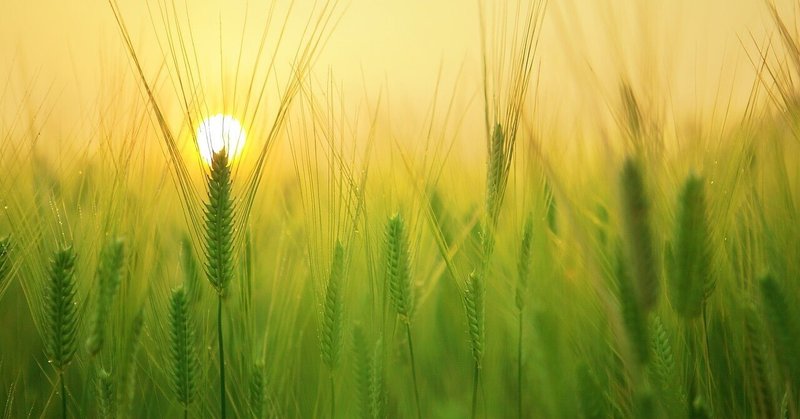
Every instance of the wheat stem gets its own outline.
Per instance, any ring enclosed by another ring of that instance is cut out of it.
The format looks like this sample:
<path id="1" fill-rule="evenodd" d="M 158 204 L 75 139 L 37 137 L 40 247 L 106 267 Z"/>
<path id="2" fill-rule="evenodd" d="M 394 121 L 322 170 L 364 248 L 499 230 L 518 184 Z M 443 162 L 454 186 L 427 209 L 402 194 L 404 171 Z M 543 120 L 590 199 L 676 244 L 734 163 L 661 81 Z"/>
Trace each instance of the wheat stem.
<path id="1" fill-rule="evenodd" d="M 408 347 L 409 351 L 412 374 L 417 412 L 418 419 L 422 418 L 420 401 L 415 363 L 411 331 L 410 330 L 410 324 L 406 322 L 406 328 L 408 343 Z"/>
<path id="2" fill-rule="evenodd" d="M 522 386 L 522 375 L 523 373 L 522 368 L 523 364 L 522 353 L 523 327 L 523 309 L 519 308 L 518 326 L 517 365 L 517 390 L 518 416 L 520 419 L 523 417 Z"/>
<path id="3" fill-rule="evenodd" d="M 226 398 L 225 375 L 224 339 L 223 334 L 222 314 L 223 298 L 220 294 L 218 297 L 217 324 L 219 360 L 220 390 L 220 396 L 221 418 L 226 418 Z"/>
<path id="4" fill-rule="evenodd" d="M 474 363 L 473 374 L 473 390 L 472 397 L 471 418 L 475 419 L 477 414 L 477 405 L 479 384 L 480 374 L 480 367 L 477 361 Z"/>
<path id="5" fill-rule="evenodd" d="M 61 390 L 62 419 L 67 419 L 67 400 L 66 387 L 64 379 L 64 371 L 59 371 L 59 378 Z"/>
<path id="6" fill-rule="evenodd" d="M 336 411 L 335 402 L 335 383 L 333 374 L 331 371 L 330 376 L 330 386 L 331 390 L 330 415 L 331 419 L 335 419 L 335 409 Z"/>

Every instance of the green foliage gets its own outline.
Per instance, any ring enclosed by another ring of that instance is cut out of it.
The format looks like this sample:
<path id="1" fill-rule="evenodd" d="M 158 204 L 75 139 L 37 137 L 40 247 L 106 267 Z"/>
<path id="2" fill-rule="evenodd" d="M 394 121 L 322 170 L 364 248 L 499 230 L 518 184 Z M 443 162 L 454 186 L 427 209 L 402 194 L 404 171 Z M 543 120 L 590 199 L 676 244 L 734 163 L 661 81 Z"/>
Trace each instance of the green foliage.
<path id="1" fill-rule="evenodd" d="M 48 280 L 42 305 L 44 312 L 44 347 L 48 360 L 55 369 L 62 372 L 72 360 L 77 349 L 78 311 L 76 296 L 75 267 L 76 255 L 70 246 L 55 252 L 51 260 Z"/>
<path id="2" fill-rule="evenodd" d="M 62 414 L 77 417 L 223 417 L 246 417 L 425 418 L 504 417 L 662 418 L 667 417 L 796 418 L 800 383 L 798 295 L 797 150 L 795 112 L 776 115 L 758 96 L 783 96 L 754 92 L 748 120 L 719 127 L 698 123 L 702 135 L 687 135 L 682 122 L 659 128 L 662 90 L 642 91 L 638 77 L 598 101 L 621 102 L 617 131 L 599 116 L 596 135 L 608 140 L 597 153 L 561 143 L 569 132 L 584 136 L 583 127 L 552 127 L 537 100 L 526 101 L 524 84 L 530 79 L 537 21 L 512 22 L 502 16 L 488 33 L 522 45 L 486 47 L 486 149 L 471 143 L 472 113 L 459 114 L 460 90 L 443 111 L 438 94 L 419 144 L 413 117 L 387 111 L 385 99 L 361 108 L 331 110 L 339 92 L 319 92 L 316 78 L 302 80 L 308 65 L 253 65 L 261 70 L 289 68 L 294 85 L 257 103 L 279 115 L 270 121 L 249 102 L 226 81 L 224 112 L 242 113 L 254 144 L 289 142 L 293 161 L 286 164 L 281 146 L 229 161 L 224 150 L 215 155 L 210 168 L 174 163 L 191 146 L 180 143 L 193 135 L 179 120 L 195 120 L 197 109 L 173 109 L 154 118 L 164 136 L 175 135 L 165 147 L 171 171 L 136 138 L 139 130 L 150 145 L 148 116 L 104 106 L 101 142 L 79 158 L 63 153 L 55 160 L 36 143 L 29 151 L 17 132 L 49 134 L 23 116 L 0 128 L 0 164 L 8 176 L 0 180 L 0 231 L 12 234 L 0 242 L 0 353 L 0 417 L 51 417 L 62 400 Z M 172 51 L 160 79 L 176 82 L 186 102 L 214 105 L 215 95 L 192 89 L 206 85 L 206 69 L 179 69 L 194 54 Z M 40 249 L 68 240 L 81 250 L 102 247 L 102 254 L 78 259 L 70 248 L 55 253 L 48 267 L 39 260 Z M 189 42 L 190 33 L 169 28 L 167 44 Z M 116 114 L 137 115 L 129 131 L 119 131 Z M 662 262 L 669 307 L 659 307 Z M 675 178 L 695 166 L 705 177 Z M 298 50 L 300 60 L 314 62 L 314 51 Z M 673 136 L 679 139 L 662 150 L 650 149 Z M 633 157 L 616 168 L 620 148 Z M 126 242 L 108 242 L 109 234 L 123 234 Z M 754 281 L 761 269 L 775 274 Z M 494 66 L 507 53 L 512 63 Z M 512 153 L 517 136 L 523 152 Z M 480 168 L 486 150 L 486 179 Z"/>
<path id="3" fill-rule="evenodd" d="M 385 234 L 386 275 L 391 301 L 397 313 L 404 322 L 410 323 L 414 308 L 414 295 L 411 277 L 409 245 L 404 220 L 399 213 L 390 217 L 386 225 Z"/>
<path id="4" fill-rule="evenodd" d="M 191 314 L 188 298 L 183 286 L 173 290 L 170 298 L 169 311 L 169 338 L 170 346 L 169 373 L 171 378 L 173 391 L 178 402 L 186 409 L 195 399 L 198 380 L 199 362 L 197 352 L 194 321 Z"/>

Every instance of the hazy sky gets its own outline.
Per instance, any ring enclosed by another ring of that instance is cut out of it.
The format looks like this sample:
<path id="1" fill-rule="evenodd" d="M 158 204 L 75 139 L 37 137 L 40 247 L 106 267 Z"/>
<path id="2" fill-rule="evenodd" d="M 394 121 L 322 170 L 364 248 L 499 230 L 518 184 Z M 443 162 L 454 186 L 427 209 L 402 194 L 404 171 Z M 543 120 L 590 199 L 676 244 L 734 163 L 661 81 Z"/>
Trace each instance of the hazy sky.
<path id="1" fill-rule="evenodd" d="M 720 82 L 724 91 L 743 95 L 752 83 L 752 70 L 742 45 L 753 50 L 753 38 L 762 43 L 769 28 L 769 16 L 762 0 L 549 0 L 539 53 L 541 64 L 539 88 L 543 114 L 553 115 L 554 121 L 570 121 L 614 101 L 621 73 L 627 75 L 640 90 L 656 90 L 654 97 L 668 97 L 677 114 L 697 112 L 712 103 Z M 353 0 L 343 3 L 343 14 L 315 68 L 323 77 L 328 70 L 352 97 L 363 91 L 376 93 L 385 85 L 391 99 L 413 113 L 416 103 L 422 113 L 440 68 L 447 86 L 463 67 L 460 92 L 465 97 L 480 92 L 478 1 L 460 0 Z M 4 116 L 17 111 L 20 96 L 32 91 L 28 105 L 47 98 L 54 108 L 53 119 L 68 119 L 95 107 L 99 92 L 107 92 L 118 71 L 131 71 L 106 0 L 57 1 L 53 0 L 3 0 L 0 23 L 0 94 L 5 94 Z M 249 12 L 249 30 L 244 39 L 253 40 L 263 25 L 266 7 L 264 1 L 222 0 L 186 0 L 199 51 L 207 44 L 208 63 L 219 65 L 220 23 L 228 55 L 222 67 L 233 68 L 236 41 L 241 39 L 242 17 Z M 152 23 L 142 0 L 118 0 L 139 50 L 152 70 L 159 63 L 160 51 L 150 36 Z M 312 1 L 297 1 L 295 13 L 300 24 Z M 294 24 L 289 30 L 295 35 L 299 26 Z"/>

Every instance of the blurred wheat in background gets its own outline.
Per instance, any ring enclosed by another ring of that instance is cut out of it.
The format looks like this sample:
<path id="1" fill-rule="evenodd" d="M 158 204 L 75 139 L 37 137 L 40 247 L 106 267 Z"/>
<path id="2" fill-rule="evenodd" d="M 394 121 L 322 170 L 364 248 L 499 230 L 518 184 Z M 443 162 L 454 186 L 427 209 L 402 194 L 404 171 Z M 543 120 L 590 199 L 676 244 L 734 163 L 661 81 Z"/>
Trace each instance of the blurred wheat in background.
<path id="1" fill-rule="evenodd" d="M 0 6 L 0 410 L 3 418 L 32 417 L 170 418 L 174 417 L 475 418 L 800 418 L 800 101 L 800 4 L 795 0 L 726 0 L 651 2 L 632 0 L 530 0 L 174 1 L 170 0 L 62 2 L 10 0 Z"/>

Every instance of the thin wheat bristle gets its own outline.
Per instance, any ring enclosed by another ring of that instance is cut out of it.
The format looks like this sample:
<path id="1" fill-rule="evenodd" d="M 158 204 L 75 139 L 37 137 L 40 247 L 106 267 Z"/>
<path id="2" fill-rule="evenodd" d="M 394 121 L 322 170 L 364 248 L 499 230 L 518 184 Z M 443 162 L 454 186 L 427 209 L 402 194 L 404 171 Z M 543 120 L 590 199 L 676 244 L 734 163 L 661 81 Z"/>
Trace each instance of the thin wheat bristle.
<path id="1" fill-rule="evenodd" d="M 631 274 L 634 280 L 636 296 L 642 309 L 647 312 L 657 305 L 659 290 L 658 266 L 655 249 L 653 243 L 649 217 L 649 201 L 646 192 L 644 178 L 640 166 L 633 159 L 627 159 L 622 170 L 621 180 L 623 225 L 631 270 Z"/>
<path id="2" fill-rule="evenodd" d="M 232 184 L 231 169 L 225 149 L 213 155 L 210 174 L 206 179 L 208 200 L 205 205 L 205 227 L 204 248 L 206 259 L 205 267 L 207 278 L 219 295 L 224 297 L 234 272 L 233 252 L 234 216 L 234 205 L 232 193 Z"/>
<path id="3" fill-rule="evenodd" d="M 49 361 L 58 371 L 63 371 L 72 360 L 77 348 L 77 336 L 78 310 L 76 302 L 76 286 L 74 272 L 75 268 L 76 256 L 71 247 L 67 247 L 55 252 L 51 261 L 48 283 L 43 302 L 46 337 L 45 338 L 45 351 Z"/>
<path id="4" fill-rule="evenodd" d="M 709 226 L 707 221 L 705 195 L 702 179 L 692 175 L 686 181 L 679 200 L 680 206 L 678 211 L 676 232 L 672 250 L 674 260 L 667 262 L 671 265 L 670 288 L 670 302 L 678 314 L 689 319 L 700 316 L 706 297 L 713 288 L 713 281 L 711 277 L 710 262 L 711 254 L 709 236 Z"/>
<path id="5" fill-rule="evenodd" d="M 186 409 L 194 401 L 197 383 L 197 374 L 199 370 L 199 363 L 196 346 L 194 321 L 190 312 L 190 306 L 184 287 L 178 287 L 172 291 L 169 307 L 169 322 L 170 354 L 169 372 L 177 401 Z"/>
<path id="6" fill-rule="evenodd" d="M 414 297 L 411 279 L 409 245 L 404 220 L 398 212 L 387 221 L 385 236 L 386 273 L 391 301 L 396 311 L 404 322 L 410 323 L 413 311 Z"/>
<path id="7" fill-rule="evenodd" d="M 201 271 L 194 253 L 192 242 L 188 236 L 184 236 L 181 241 L 181 265 L 184 276 L 184 281 L 190 302 L 195 303 L 201 301 L 203 293 L 203 287 L 201 283 Z"/>
<path id="8" fill-rule="evenodd" d="M 117 239 L 105 246 L 101 253 L 100 261 L 97 272 L 98 284 L 98 296 L 96 300 L 95 312 L 90 323 L 90 331 L 89 336 L 86 342 L 86 347 L 91 355 L 96 355 L 102 347 L 105 340 L 105 332 L 107 320 L 115 297 L 121 281 L 121 273 L 124 260 L 124 244 L 122 240 Z"/>
<path id="9" fill-rule="evenodd" d="M 484 327 L 485 317 L 485 285 L 482 275 L 474 271 L 469 276 L 466 282 L 466 286 L 464 296 L 464 304 L 467 316 L 468 328 L 473 358 L 477 367 L 481 366 L 484 348 L 485 331 Z"/>
<path id="10" fill-rule="evenodd" d="M 323 312 L 321 338 L 321 351 L 323 362 L 330 370 L 334 370 L 338 363 L 341 346 L 343 315 L 343 292 L 342 288 L 344 279 L 345 260 L 344 248 L 341 242 L 337 241 L 334 250 L 329 277 L 325 293 L 325 298 L 323 304 Z"/>
<path id="11" fill-rule="evenodd" d="M 115 388 L 114 381 L 110 373 L 103 368 L 100 368 L 98 372 L 96 380 L 98 411 L 100 417 L 106 419 L 113 419 L 117 417 L 116 391 Z"/>

